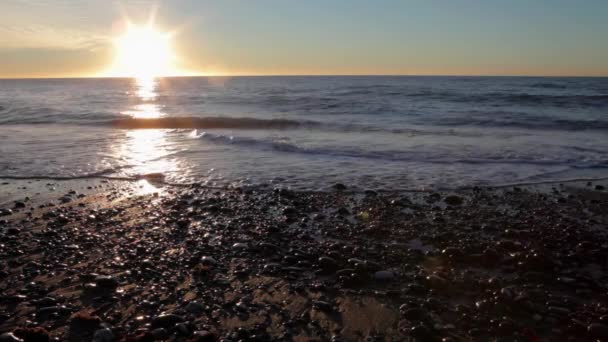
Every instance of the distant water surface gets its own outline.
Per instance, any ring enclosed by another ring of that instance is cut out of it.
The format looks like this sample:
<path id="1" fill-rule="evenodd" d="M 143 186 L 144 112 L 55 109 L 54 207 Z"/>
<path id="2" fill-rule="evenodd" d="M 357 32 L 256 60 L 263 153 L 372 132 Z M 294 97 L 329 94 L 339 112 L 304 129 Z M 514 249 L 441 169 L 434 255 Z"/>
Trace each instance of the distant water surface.
<path id="1" fill-rule="evenodd" d="M 182 183 L 197 182 L 218 185 L 246 185 L 279 184 L 297 189 L 324 189 L 338 181 L 359 188 L 398 189 L 451 188 L 476 185 L 493 185 L 608 176 L 608 78 L 447 77 L 265 77 L 129 79 L 80 79 L 0 80 L 0 177 L 54 176 L 75 178 L 95 175 L 107 177 L 134 177 L 158 172 L 168 182 Z"/>

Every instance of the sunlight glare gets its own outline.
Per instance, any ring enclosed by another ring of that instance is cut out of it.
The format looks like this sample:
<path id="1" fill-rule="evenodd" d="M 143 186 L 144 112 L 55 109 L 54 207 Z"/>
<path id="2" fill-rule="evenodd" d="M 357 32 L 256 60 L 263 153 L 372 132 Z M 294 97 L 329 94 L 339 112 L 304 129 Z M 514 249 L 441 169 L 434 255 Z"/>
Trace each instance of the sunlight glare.
<path id="1" fill-rule="evenodd" d="M 159 31 L 150 24 L 143 26 L 137 26 L 130 23 L 126 32 L 114 41 L 116 49 L 116 57 L 113 69 L 114 73 L 121 76 L 135 77 L 139 79 L 150 79 L 161 76 L 169 76 L 175 73 L 174 62 L 175 57 L 172 50 L 171 43 L 171 34 Z"/>

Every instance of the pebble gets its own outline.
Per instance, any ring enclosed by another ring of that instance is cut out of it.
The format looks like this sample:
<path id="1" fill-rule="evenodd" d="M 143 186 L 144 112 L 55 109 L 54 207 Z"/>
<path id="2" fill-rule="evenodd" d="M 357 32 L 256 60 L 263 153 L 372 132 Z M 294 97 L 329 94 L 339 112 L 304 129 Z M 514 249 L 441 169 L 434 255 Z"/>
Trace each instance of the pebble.
<path id="1" fill-rule="evenodd" d="M 185 310 L 190 313 L 195 314 L 200 314 L 204 312 L 205 310 L 205 308 L 203 304 L 196 302 L 191 302 L 186 305 Z"/>
<path id="2" fill-rule="evenodd" d="M 454 195 L 450 195 L 450 196 L 445 197 L 444 202 L 449 205 L 453 206 L 457 206 L 462 205 L 464 201 L 462 197 Z"/>
<path id="3" fill-rule="evenodd" d="M 324 301 L 317 300 L 312 302 L 312 305 L 315 310 L 317 310 L 325 312 L 331 312 L 333 309 L 333 305 L 328 302 Z"/>
<path id="4" fill-rule="evenodd" d="M 587 328 L 588 331 L 590 335 L 596 338 L 601 338 L 605 339 L 608 338 L 608 325 L 597 323 L 591 323 Z"/>
<path id="5" fill-rule="evenodd" d="M 0 342 L 23 342 L 23 340 L 19 338 L 18 338 L 12 333 L 8 332 L 0 335 Z"/>
<path id="6" fill-rule="evenodd" d="M 338 264 L 336 260 L 330 257 L 323 256 L 318 259 L 319 266 L 324 270 L 327 271 L 333 271 L 337 269 L 338 268 Z"/>
<path id="7" fill-rule="evenodd" d="M 111 329 L 107 328 L 96 330 L 93 337 L 93 342 L 111 342 L 115 341 L 115 338 L 113 333 Z"/>
<path id="8" fill-rule="evenodd" d="M 394 272 L 385 270 L 381 270 L 383 271 L 379 271 L 375 272 L 374 277 L 375 280 L 380 281 L 389 281 L 394 280 L 396 276 Z"/>
<path id="9" fill-rule="evenodd" d="M 118 287 L 119 283 L 117 279 L 111 276 L 100 275 L 95 278 L 95 283 L 98 288 L 110 290 L 114 290 Z"/>
<path id="10" fill-rule="evenodd" d="M 161 314 L 153 319 L 150 325 L 154 328 L 170 328 L 176 325 L 176 324 L 184 321 L 184 317 L 174 314 Z"/>
<path id="11" fill-rule="evenodd" d="M 0 210 L 0 216 L 8 216 L 13 214 L 13 211 L 11 209 L 3 208 L 1 209 Z"/>
<path id="12" fill-rule="evenodd" d="M 201 259 L 201 263 L 204 265 L 216 265 L 217 263 L 216 259 L 212 258 L 214 257 L 207 256 L 203 256 Z"/>
<path id="13" fill-rule="evenodd" d="M 210 332 L 205 330 L 200 330 L 202 331 L 196 331 L 192 334 L 194 335 L 192 341 L 201 342 L 214 342 L 218 339 L 217 338 L 214 334 Z"/>
<path id="14" fill-rule="evenodd" d="M 249 246 L 245 243 L 239 242 L 235 243 L 232 246 L 233 249 L 240 250 L 247 249 L 248 247 Z"/>
<path id="15" fill-rule="evenodd" d="M 334 184 L 333 188 L 339 191 L 342 191 L 347 189 L 346 185 L 345 185 L 341 183 L 337 183 L 335 184 Z"/>

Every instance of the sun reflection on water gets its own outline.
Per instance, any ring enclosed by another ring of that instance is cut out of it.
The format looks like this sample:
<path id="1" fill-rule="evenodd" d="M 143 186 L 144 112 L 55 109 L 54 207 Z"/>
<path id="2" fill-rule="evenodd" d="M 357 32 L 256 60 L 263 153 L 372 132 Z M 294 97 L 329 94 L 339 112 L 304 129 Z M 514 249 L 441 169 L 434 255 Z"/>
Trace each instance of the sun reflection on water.
<path id="1" fill-rule="evenodd" d="M 175 172 L 179 170 L 178 162 L 168 158 L 173 152 L 167 140 L 167 130 L 163 129 L 133 129 L 125 131 L 125 138 L 124 142 L 117 151 L 119 155 L 129 167 L 130 174 L 140 176 L 155 174 L 163 175 L 158 180 L 162 180 L 163 176 L 170 172 Z M 134 88 L 131 93 L 137 98 L 138 103 L 121 113 L 135 119 L 152 118 L 157 118 L 165 116 L 161 105 L 154 102 L 158 96 L 158 80 L 151 78 L 137 78 L 133 84 Z"/>
<path id="2" fill-rule="evenodd" d="M 146 101 L 151 101 L 156 99 L 157 95 L 156 91 L 158 84 L 158 80 L 153 77 L 144 77 L 140 78 L 133 79 L 135 80 L 136 89 L 135 93 L 141 100 Z"/>

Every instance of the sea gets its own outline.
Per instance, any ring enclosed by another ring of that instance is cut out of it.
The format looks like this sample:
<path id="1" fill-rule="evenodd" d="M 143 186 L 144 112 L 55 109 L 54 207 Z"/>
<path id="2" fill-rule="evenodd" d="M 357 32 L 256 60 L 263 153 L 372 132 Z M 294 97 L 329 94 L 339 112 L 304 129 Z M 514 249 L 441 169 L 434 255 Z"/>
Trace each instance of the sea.
<path id="1" fill-rule="evenodd" d="M 353 189 L 400 190 L 452 189 L 476 186 L 491 186 L 608 177 L 608 78 L 377 76 L 269 76 L 265 77 L 193 77 L 171 78 L 10 79 L 0 80 L 0 178 L 46 178 L 69 179 L 93 178 L 150 179 L 156 182 L 175 184 L 195 183 L 221 187 L 278 187 L 299 190 L 325 190 L 340 182 Z"/>

